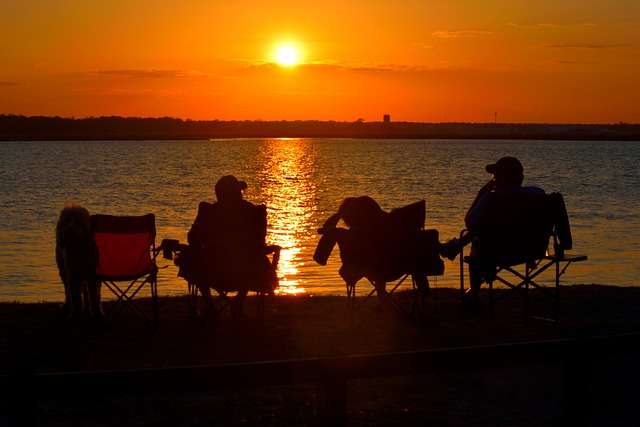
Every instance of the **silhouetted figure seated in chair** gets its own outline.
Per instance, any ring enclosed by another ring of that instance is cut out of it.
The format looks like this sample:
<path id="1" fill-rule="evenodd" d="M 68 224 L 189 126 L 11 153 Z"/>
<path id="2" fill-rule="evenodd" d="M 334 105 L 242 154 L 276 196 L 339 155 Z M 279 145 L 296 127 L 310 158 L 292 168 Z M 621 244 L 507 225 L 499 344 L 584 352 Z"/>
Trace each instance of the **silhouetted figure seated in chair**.
<path id="1" fill-rule="evenodd" d="M 467 232 L 462 234 L 460 239 L 453 239 L 443 246 L 442 255 L 453 260 L 467 244 L 471 243 L 471 253 L 469 257 L 469 274 L 470 286 L 466 293 L 464 304 L 475 309 L 480 307 L 480 290 L 482 283 L 492 281 L 495 276 L 496 265 L 515 265 L 536 257 L 544 256 L 544 251 L 554 224 L 547 221 L 540 221 L 549 211 L 546 205 L 545 192 L 537 187 L 522 187 L 524 176 L 522 163 L 515 157 L 502 157 L 495 164 L 486 165 L 486 171 L 492 174 L 492 179 L 480 188 L 465 217 Z M 541 244 L 535 244 L 537 254 L 531 254 L 532 242 L 536 242 L 537 237 L 542 240 Z M 540 230 L 540 224 L 544 224 L 545 229 Z"/>
<path id="2" fill-rule="evenodd" d="M 336 243 L 339 245 L 342 265 L 338 272 L 352 290 L 357 281 L 367 277 L 374 285 L 379 301 L 386 298 L 386 284 L 407 274 L 412 274 L 419 290 L 425 294 L 429 292 L 428 275 L 442 274 L 444 266 L 439 256 L 439 246 L 437 232 L 433 230 L 422 230 L 425 218 L 425 205 L 423 201 L 389 212 L 384 211 L 370 196 L 345 198 L 340 205 L 338 212 L 330 217 L 319 231 L 322 236 L 314 254 L 314 260 L 321 265 L 326 265 L 328 258 Z M 348 228 L 336 227 L 341 219 Z"/>
<path id="3" fill-rule="evenodd" d="M 243 312 L 243 303 L 248 291 L 272 293 L 278 284 L 275 268 L 266 255 L 279 250 L 279 247 L 266 245 L 265 241 L 267 226 L 265 205 L 255 205 L 243 199 L 242 191 L 248 187 L 244 181 L 238 181 L 232 174 L 221 178 L 215 185 L 216 203 L 200 202 L 197 216 L 188 234 L 189 254 L 188 260 L 182 259 L 179 274 L 195 284 L 203 297 L 205 310 L 212 309 L 213 303 L 210 289 L 215 289 L 218 293 L 237 292 L 232 304 L 232 315 L 236 316 Z"/>

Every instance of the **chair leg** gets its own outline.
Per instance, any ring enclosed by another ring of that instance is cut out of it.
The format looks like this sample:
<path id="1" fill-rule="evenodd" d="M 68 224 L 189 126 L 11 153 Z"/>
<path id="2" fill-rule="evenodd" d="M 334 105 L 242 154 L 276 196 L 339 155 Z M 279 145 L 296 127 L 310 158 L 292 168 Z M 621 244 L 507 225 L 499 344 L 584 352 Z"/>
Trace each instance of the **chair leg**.
<path id="1" fill-rule="evenodd" d="M 494 292 L 493 284 L 493 280 L 492 280 L 488 282 L 489 290 L 489 303 L 488 301 L 489 307 L 489 313 L 490 321 L 493 321 L 494 309 L 494 301 L 493 290 Z"/>
<path id="2" fill-rule="evenodd" d="M 526 317 L 529 318 L 531 314 L 530 305 L 529 293 L 531 278 L 531 269 L 528 264 L 525 267 L 525 284 L 524 289 L 525 289 L 524 293 L 525 311 Z"/>
<path id="3" fill-rule="evenodd" d="M 425 316 L 425 301 L 426 297 L 423 292 L 420 291 L 414 278 L 412 277 L 413 294 L 413 298 L 411 314 L 412 317 L 415 316 L 417 317 L 419 321 L 423 321 Z M 428 284 L 428 278 L 427 281 Z"/>
<path id="4" fill-rule="evenodd" d="M 559 296 L 560 290 L 560 275 L 561 275 L 559 263 L 556 258 L 555 265 L 556 269 L 555 274 L 555 283 L 554 298 L 555 302 L 554 315 L 554 319 L 556 323 L 559 322 L 560 312 L 559 302 L 560 294 Z"/>
<path id="5" fill-rule="evenodd" d="M 257 300 L 257 320 L 258 326 L 262 326 L 264 325 L 264 321 L 265 299 L 265 293 L 263 292 L 257 292 L 256 296 Z"/>
<path id="6" fill-rule="evenodd" d="M 347 298 L 347 305 L 345 313 L 345 317 L 347 321 L 351 324 L 355 324 L 355 291 L 356 283 L 346 282 Z"/>
<path id="7" fill-rule="evenodd" d="M 463 303 L 465 289 L 464 291 L 464 257 L 462 251 L 461 252 L 459 256 L 460 256 L 460 261 L 459 259 L 460 264 L 459 268 L 460 286 L 460 303 Z"/>
<path id="8" fill-rule="evenodd" d="M 152 297 L 151 295 L 152 303 L 152 318 L 153 328 L 157 330 L 159 326 L 159 320 L 158 299 L 157 282 L 157 278 L 153 278 L 155 279 L 151 282 L 151 289 Z"/>
<path id="9" fill-rule="evenodd" d="M 198 290 L 197 286 L 193 283 L 189 281 L 188 284 L 188 315 L 190 320 L 196 319 L 197 314 L 197 300 Z"/>
<path id="10" fill-rule="evenodd" d="M 119 287 L 115 281 L 103 278 L 102 282 L 117 298 L 111 306 L 104 312 L 104 317 L 107 322 L 112 321 L 122 311 L 126 308 L 141 319 L 145 323 L 152 328 L 157 329 L 158 323 L 158 307 L 157 284 L 156 278 L 151 276 L 140 282 L 136 279 L 127 286 Z M 138 293 L 147 283 L 151 288 L 151 313 L 137 304 L 135 298 Z"/>
<path id="11" fill-rule="evenodd" d="M 464 259 L 464 246 L 461 246 L 460 252 L 458 256 L 459 256 L 459 263 L 460 263 L 459 267 L 460 271 L 459 270 L 460 284 L 460 307 L 461 315 L 464 316 L 465 314 L 465 286 L 464 281 L 465 273 L 464 268 L 465 264 Z M 459 238 L 462 238 L 463 233 L 462 231 Z"/>

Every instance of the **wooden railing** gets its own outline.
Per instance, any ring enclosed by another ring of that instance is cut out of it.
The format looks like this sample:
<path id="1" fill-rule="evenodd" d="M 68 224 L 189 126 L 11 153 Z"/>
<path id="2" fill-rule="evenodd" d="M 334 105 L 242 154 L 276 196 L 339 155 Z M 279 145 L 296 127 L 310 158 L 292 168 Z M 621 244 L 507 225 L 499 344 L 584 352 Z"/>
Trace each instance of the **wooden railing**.
<path id="1" fill-rule="evenodd" d="M 19 374 L 0 376 L 0 401 L 7 402 L 9 425 L 33 425 L 37 423 L 36 401 L 45 399 L 76 398 L 86 396 L 86 390 L 92 390 L 92 396 L 118 396 L 125 390 L 128 395 L 182 391 L 191 392 L 220 388 L 307 384 L 316 384 L 318 417 L 321 424 L 334 426 L 347 424 L 347 411 L 348 381 L 355 379 L 475 370 L 540 363 L 560 363 L 564 365 L 563 416 L 566 425 L 586 425 L 588 419 L 590 371 L 591 360 L 596 359 L 640 354 L 640 334 L 623 335 L 578 339 L 546 341 L 381 354 L 216 365 L 132 370 L 36 374 Z M 468 360 L 474 360 L 473 366 L 469 366 Z"/>

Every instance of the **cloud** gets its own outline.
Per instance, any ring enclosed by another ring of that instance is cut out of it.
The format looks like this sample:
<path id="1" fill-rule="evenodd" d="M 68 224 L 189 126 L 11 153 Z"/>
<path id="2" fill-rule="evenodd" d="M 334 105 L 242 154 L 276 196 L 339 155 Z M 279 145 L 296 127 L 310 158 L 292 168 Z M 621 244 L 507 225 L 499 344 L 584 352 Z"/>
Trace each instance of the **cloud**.
<path id="1" fill-rule="evenodd" d="M 513 23 L 509 23 L 508 26 L 515 28 L 522 29 L 526 29 L 531 28 L 531 25 L 525 24 Z"/>
<path id="2" fill-rule="evenodd" d="M 599 45 L 593 44 L 546 44 L 541 46 L 544 48 L 555 49 L 605 49 L 616 48 L 616 46 Z"/>
<path id="3" fill-rule="evenodd" d="M 418 70 L 420 68 L 405 65 L 397 64 L 356 64 L 349 67 L 348 70 L 352 71 L 369 72 L 409 72 Z"/>
<path id="4" fill-rule="evenodd" d="M 575 65 L 580 64 L 582 63 L 577 61 L 561 60 L 548 60 L 544 61 L 540 61 L 536 64 L 543 65 Z"/>
<path id="5" fill-rule="evenodd" d="M 252 60 L 235 58 L 231 58 L 226 60 L 226 62 L 236 65 L 242 68 L 247 68 L 251 69 L 258 68 L 273 68 L 277 66 L 275 62 L 271 62 L 263 60 Z"/>
<path id="6" fill-rule="evenodd" d="M 317 61 L 306 63 L 300 64 L 304 69 L 315 70 L 342 70 L 346 69 L 346 66 L 338 61 L 332 60 L 325 60 L 323 61 Z"/>
<path id="7" fill-rule="evenodd" d="M 476 30 L 439 30 L 431 33 L 431 35 L 438 38 L 452 38 L 467 37 L 471 37 L 494 34 L 490 31 Z"/>
<path id="8" fill-rule="evenodd" d="M 404 65 L 400 64 L 361 63 L 341 63 L 337 61 L 319 61 L 315 62 L 302 64 L 299 67 L 310 70 L 334 70 L 356 72 L 409 72 L 422 70 L 425 68 Z"/>
<path id="9" fill-rule="evenodd" d="M 588 22 L 578 23 L 564 23 L 542 22 L 527 24 L 512 22 L 507 25 L 510 27 L 518 29 L 529 29 L 537 27 L 554 29 L 558 28 L 593 27 L 598 24 Z"/>
<path id="10" fill-rule="evenodd" d="M 210 75 L 193 70 L 170 70 L 148 69 L 116 69 L 114 70 L 106 70 L 92 71 L 91 74 L 96 74 L 118 76 L 137 78 L 157 79 L 195 78 L 206 77 Z"/>
<path id="11" fill-rule="evenodd" d="M 18 82 L 0 81 L 0 82 L 0 87 L 4 87 L 21 86 L 25 84 L 23 83 Z"/>
<path id="12" fill-rule="evenodd" d="M 415 69 L 414 67 L 396 64 L 362 63 L 345 63 L 335 60 L 320 60 L 322 61 L 304 62 L 295 67 L 302 70 L 319 71 L 342 71 L 365 72 L 388 72 L 411 71 Z M 235 59 L 227 61 L 235 63 L 244 68 L 255 69 L 270 69 L 280 67 L 274 62 L 270 62 L 262 60 L 248 60 Z"/>

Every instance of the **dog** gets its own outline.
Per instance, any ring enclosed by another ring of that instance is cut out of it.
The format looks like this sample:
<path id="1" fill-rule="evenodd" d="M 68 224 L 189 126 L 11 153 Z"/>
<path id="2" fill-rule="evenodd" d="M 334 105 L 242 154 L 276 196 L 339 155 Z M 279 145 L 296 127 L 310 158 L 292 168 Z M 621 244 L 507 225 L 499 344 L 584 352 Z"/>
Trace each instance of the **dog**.
<path id="1" fill-rule="evenodd" d="M 96 277 L 95 270 L 97 262 L 97 251 L 91 232 L 90 215 L 87 209 L 75 202 L 69 202 L 62 208 L 56 227 L 56 261 L 60 277 L 64 285 L 65 293 L 65 302 L 63 307 L 68 313 L 71 320 L 79 320 L 87 317 L 97 321 L 102 319 L 103 313 L 101 308 L 100 283 Z"/>

